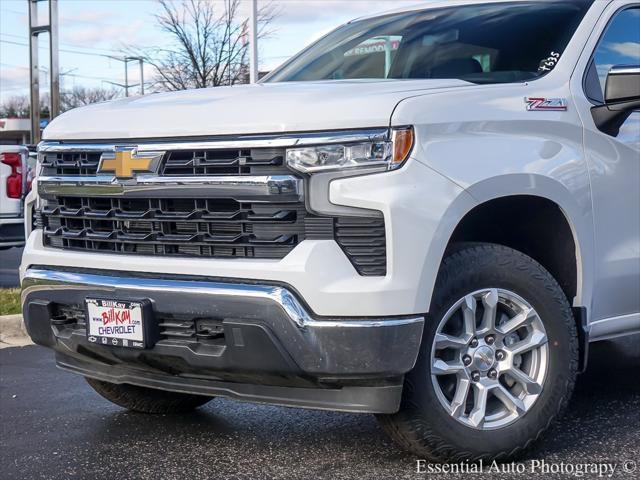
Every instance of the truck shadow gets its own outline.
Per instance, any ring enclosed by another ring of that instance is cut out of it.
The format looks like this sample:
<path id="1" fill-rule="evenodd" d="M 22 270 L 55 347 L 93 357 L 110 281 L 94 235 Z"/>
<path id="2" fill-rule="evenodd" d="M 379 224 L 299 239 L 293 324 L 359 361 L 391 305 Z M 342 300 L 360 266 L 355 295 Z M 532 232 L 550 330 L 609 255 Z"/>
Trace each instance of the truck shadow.
<path id="1" fill-rule="evenodd" d="M 303 410 L 262 405 L 248 404 L 221 399 L 216 399 L 192 414 L 152 416 L 120 411 L 106 417 L 101 426 L 103 442 L 111 436 L 122 443 L 124 426 L 127 432 L 134 431 L 136 440 L 149 436 L 149 440 L 158 439 L 165 435 L 176 442 L 192 443 L 196 438 L 200 448 L 216 450 L 223 442 L 226 449 L 259 452 L 265 449 L 282 448 L 291 454 L 307 456 L 312 455 L 319 445 L 328 445 L 343 458 L 346 451 L 358 458 L 357 462 L 413 461 L 413 457 L 405 453 L 388 440 L 372 416 Z M 629 425 L 640 425 L 640 411 L 635 406 L 640 398 L 640 335 L 620 340 L 599 342 L 591 345 L 588 371 L 579 376 L 574 393 L 567 412 L 527 454 L 527 458 L 577 458 L 593 450 L 593 445 L 605 444 L 618 433 L 629 436 Z"/>

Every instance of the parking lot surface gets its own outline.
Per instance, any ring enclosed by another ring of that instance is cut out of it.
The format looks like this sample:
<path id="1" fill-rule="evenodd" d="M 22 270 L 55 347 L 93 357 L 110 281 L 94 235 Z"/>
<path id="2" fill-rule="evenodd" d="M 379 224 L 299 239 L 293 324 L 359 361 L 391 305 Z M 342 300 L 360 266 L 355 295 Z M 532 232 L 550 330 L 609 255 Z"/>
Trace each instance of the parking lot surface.
<path id="1" fill-rule="evenodd" d="M 411 478 L 532 478 L 528 473 L 457 475 L 416 474 L 416 457 L 405 453 L 387 439 L 372 416 L 303 410 L 241 403 L 217 398 L 193 414 L 169 416 L 152 416 L 128 412 L 103 400 L 89 388 L 83 378 L 55 369 L 52 352 L 37 346 L 0 349 L 0 476 L 4 479 L 52 479 L 56 478 L 119 479 L 281 478 L 286 479 Z M 528 468 L 531 460 L 545 460 L 548 464 L 596 462 L 610 462 L 618 465 L 612 478 L 639 478 L 621 468 L 640 461 L 640 335 L 621 341 L 592 344 L 589 371 L 580 377 L 568 413 L 521 461 Z M 556 473 L 543 478 L 577 478 Z M 581 478 L 598 478 L 595 474 Z"/>

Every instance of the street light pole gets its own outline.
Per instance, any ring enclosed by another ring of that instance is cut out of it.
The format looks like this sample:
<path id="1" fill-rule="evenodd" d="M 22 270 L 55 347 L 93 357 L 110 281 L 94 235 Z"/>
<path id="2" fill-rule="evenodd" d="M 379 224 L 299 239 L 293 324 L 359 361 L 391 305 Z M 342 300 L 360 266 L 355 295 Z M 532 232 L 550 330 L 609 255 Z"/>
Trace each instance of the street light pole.
<path id="1" fill-rule="evenodd" d="M 50 97 L 50 120 L 59 114 L 60 103 L 59 80 L 58 39 L 58 0 L 47 0 L 49 8 L 48 24 L 38 24 L 38 0 L 28 0 L 29 10 L 29 35 L 30 57 L 30 97 L 31 143 L 36 144 L 40 139 L 40 93 L 38 45 L 38 41 L 40 33 L 49 33 L 50 66 L 49 73 L 50 87 L 49 91 Z"/>
<path id="2" fill-rule="evenodd" d="M 59 68 L 59 57 L 58 50 L 59 46 L 58 23 L 58 0 L 49 1 L 49 27 L 50 47 L 49 51 L 50 55 L 50 120 L 59 115 L 60 111 L 60 91 Z"/>
<path id="3" fill-rule="evenodd" d="M 31 127 L 30 142 L 34 144 L 38 143 L 40 139 L 40 120 L 39 97 L 39 78 L 38 37 L 39 31 L 36 30 L 37 20 L 37 3 L 33 1 L 29 1 L 29 13 L 30 35 L 29 39 L 30 47 L 30 113 Z"/>
<path id="4" fill-rule="evenodd" d="M 140 71 L 140 91 L 141 95 L 144 95 L 144 79 L 143 64 L 143 60 L 142 58 L 138 58 Z"/>
<path id="5" fill-rule="evenodd" d="M 257 4 L 257 0 L 251 0 L 251 9 L 249 26 L 250 34 L 250 83 L 256 83 L 258 80 L 258 47 L 257 42 L 258 42 L 257 19 L 258 13 Z"/>

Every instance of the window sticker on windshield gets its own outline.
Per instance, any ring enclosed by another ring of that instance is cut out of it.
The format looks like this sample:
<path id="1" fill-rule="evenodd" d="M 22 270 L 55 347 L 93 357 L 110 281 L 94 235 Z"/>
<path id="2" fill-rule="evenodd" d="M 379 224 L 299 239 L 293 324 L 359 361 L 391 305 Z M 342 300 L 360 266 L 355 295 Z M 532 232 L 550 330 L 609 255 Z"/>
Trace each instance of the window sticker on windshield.
<path id="1" fill-rule="evenodd" d="M 552 70 L 556 65 L 560 57 L 560 53 L 552 51 L 549 56 L 541 61 L 538 69 L 538 73 L 548 72 Z"/>

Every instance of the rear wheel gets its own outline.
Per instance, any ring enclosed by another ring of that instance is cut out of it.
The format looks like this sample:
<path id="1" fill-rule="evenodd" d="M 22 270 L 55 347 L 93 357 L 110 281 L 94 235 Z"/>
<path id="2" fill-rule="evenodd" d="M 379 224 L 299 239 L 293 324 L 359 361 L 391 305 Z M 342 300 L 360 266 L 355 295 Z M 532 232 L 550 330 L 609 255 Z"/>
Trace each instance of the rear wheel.
<path id="1" fill-rule="evenodd" d="M 203 405 L 210 401 L 212 397 L 165 391 L 126 384 L 116 384 L 85 377 L 89 385 L 104 398 L 115 404 L 130 410 L 144 413 L 157 414 L 182 413 L 191 411 L 198 407 Z"/>
<path id="2" fill-rule="evenodd" d="M 445 259 L 439 273 L 430 315 L 426 323 L 420 355 L 413 371 L 406 376 L 400 411 L 396 414 L 379 416 L 382 426 L 400 445 L 421 456 L 436 461 L 446 461 L 504 459 L 520 452 L 537 439 L 568 402 L 574 384 L 578 359 L 577 332 L 570 307 L 562 290 L 550 274 L 534 260 L 521 253 L 503 246 L 487 244 L 474 244 L 459 247 Z"/>

